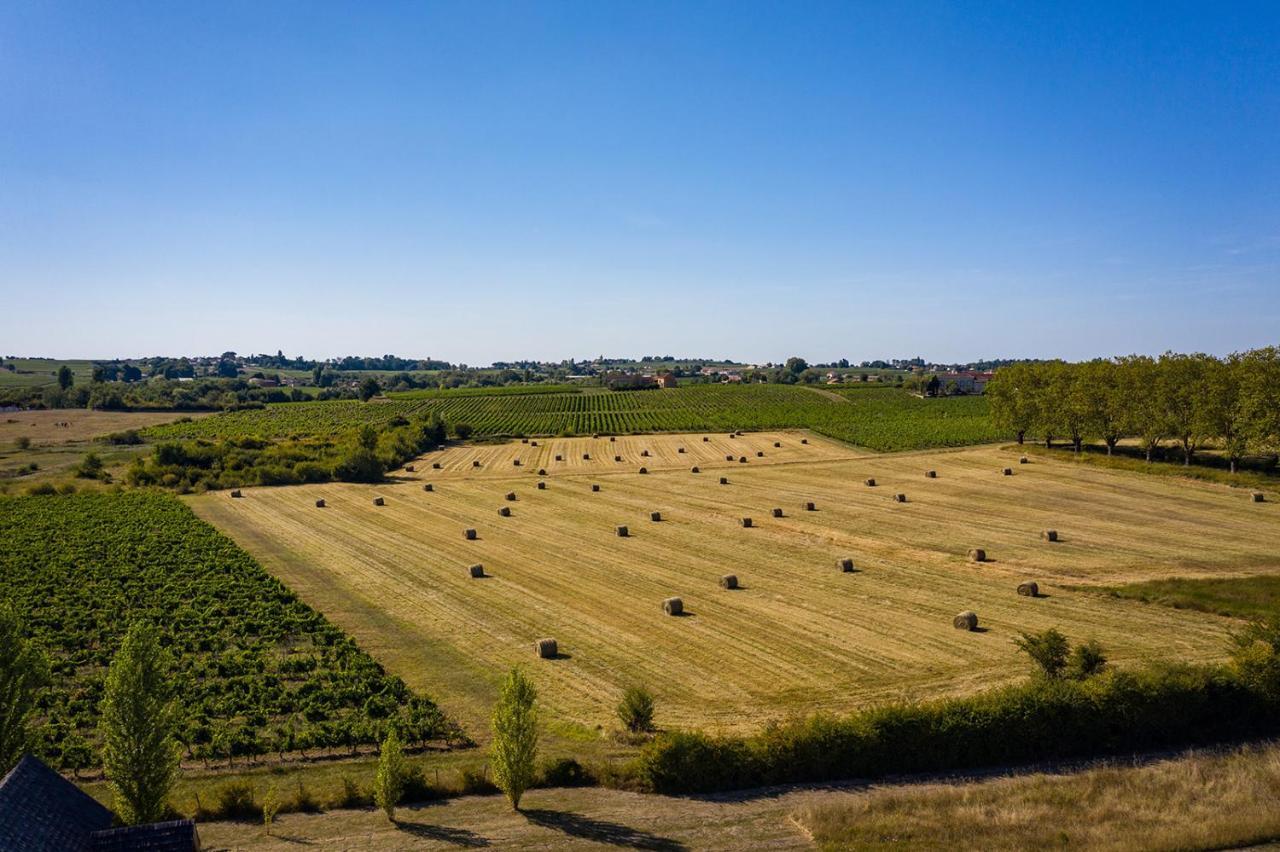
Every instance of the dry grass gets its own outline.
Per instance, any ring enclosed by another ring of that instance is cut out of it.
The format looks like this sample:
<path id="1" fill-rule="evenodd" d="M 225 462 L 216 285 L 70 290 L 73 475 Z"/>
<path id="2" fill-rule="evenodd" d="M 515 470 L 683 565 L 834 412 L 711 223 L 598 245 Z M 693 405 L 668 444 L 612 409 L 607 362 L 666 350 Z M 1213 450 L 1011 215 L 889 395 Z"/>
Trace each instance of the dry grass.
<path id="1" fill-rule="evenodd" d="M 886 788 L 818 801 L 798 809 L 794 817 L 823 849 L 1023 850 L 1067 847 L 1085 850 L 1171 850 L 1231 848 L 1280 839 L 1280 748 L 1272 746 L 1219 754 L 1196 754 L 1140 767 L 1103 767 L 1066 775 L 1039 774 L 959 784 L 935 784 Z"/>
<path id="2" fill-rule="evenodd" d="M 55 445 L 86 441 L 109 433 L 134 429 L 140 430 L 150 426 L 171 422 L 185 416 L 193 419 L 208 416 L 209 412 L 113 412 L 82 409 L 58 409 L 49 410 L 0 413 L 0 444 L 10 443 L 22 436 L 29 438 L 33 446 Z M 67 426 L 56 425 L 67 422 Z"/>
<path id="3" fill-rule="evenodd" d="M 520 444 L 452 449 L 428 458 L 399 484 L 377 486 L 388 506 L 374 509 L 369 485 L 339 484 L 246 490 L 242 501 L 217 493 L 190 499 L 197 512 L 226 530 L 305 599 L 353 635 L 386 666 L 435 698 L 481 740 L 499 675 L 512 664 L 524 664 L 540 689 L 549 721 L 560 734 L 597 738 L 626 683 L 645 682 L 656 694 L 661 725 L 744 731 L 795 713 L 850 710 L 873 701 L 966 693 L 1025 676 L 1026 664 L 1010 640 L 1020 631 L 1060 627 L 1074 640 L 1098 638 L 1117 664 L 1152 658 L 1210 660 L 1222 654 L 1230 622 L 1210 614 L 1180 611 L 1056 587 L 1057 582 L 1092 584 L 1176 576 L 1258 574 L 1273 565 L 1280 504 L 1252 504 L 1221 486 L 1120 473 L 1038 460 L 1010 478 L 997 475 L 1011 453 L 994 448 L 928 453 L 939 479 L 921 480 L 919 454 L 864 456 L 817 437 L 801 447 L 796 435 L 759 434 L 730 439 L 723 435 L 618 437 L 624 459 L 650 449 L 654 474 L 639 477 L 633 464 L 581 460 L 581 448 L 607 439 L 552 439 L 536 449 Z M 746 465 L 722 461 L 727 444 L 747 453 L 776 441 L 784 447 Z M 977 611 L 983 631 L 958 637 L 950 621 L 962 608 Z M 556 635 L 563 657 L 554 661 L 531 660 L 532 641 Z M 520 492 L 520 512 L 499 520 L 491 507 L 511 488 Z M 689 617 L 666 618 L 654 601 L 682 596 Z M 768 518 L 771 505 L 798 507 L 813 499 L 820 510 Z M 1036 579 L 1046 596 L 1029 600 L 1014 591 L 1021 580 Z M 463 568 L 482 561 L 494 579 L 476 585 Z M 965 559 L 973 544 L 982 544 L 992 561 L 976 567 Z M 720 590 L 717 579 L 730 570 L 743 580 L 739 592 Z M 537 492 L 532 469 L 547 465 L 552 487 Z M 854 556 L 858 574 L 831 571 L 835 559 Z M 896 506 L 888 496 L 909 481 L 913 500 Z M 1039 540 L 1040 530 L 1052 523 L 1062 536 L 1053 546 Z M 731 486 L 719 486 L 714 471 L 733 466 Z M 700 461 L 713 475 L 689 476 L 688 461 Z M 872 474 L 887 488 L 866 489 L 860 482 Z M 737 525 L 748 514 L 761 520 L 748 532 Z M 477 526 L 479 541 L 464 541 L 461 529 Z M 614 535 L 619 523 L 631 523 L 631 538 Z M 509 460 L 518 454 L 528 465 L 514 472 Z M 320 517 L 312 506 L 319 497 L 330 506 Z M 428 476 L 437 485 L 434 494 L 420 490 Z M 664 523 L 641 523 L 655 509 Z M 592 480 L 606 482 L 599 494 L 588 491 Z M 445 470 L 426 471 L 437 457 Z"/>
<path id="4" fill-rule="evenodd" d="M 1014 850 L 1065 847 L 1086 850 L 1211 849 L 1261 843 L 1280 836 L 1280 748 L 1273 746 L 1226 754 L 1196 753 L 1149 765 L 1095 768 L 1064 775 L 1037 774 L 949 784 L 910 784 L 867 789 L 855 784 L 839 787 L 774 789 L 710 798 L 676 798 L 599 789 L 532 790 L 524 797 L 525 814 L 515 814 L 501 797 L 465 797 L 434 805 L 399 809 L 399 826 L 372 809 L 284 815 L 268 837 L 260 825 L 245 823 L 202 823 L 200 830 L 206 849 L 286 850 L 304 847 L 383 850 L 483 847 L 499 849 L 577 849 L 615 847 L 668 850 L 813 849 L 810 834 L 825 849 L 973 849 Z"/>

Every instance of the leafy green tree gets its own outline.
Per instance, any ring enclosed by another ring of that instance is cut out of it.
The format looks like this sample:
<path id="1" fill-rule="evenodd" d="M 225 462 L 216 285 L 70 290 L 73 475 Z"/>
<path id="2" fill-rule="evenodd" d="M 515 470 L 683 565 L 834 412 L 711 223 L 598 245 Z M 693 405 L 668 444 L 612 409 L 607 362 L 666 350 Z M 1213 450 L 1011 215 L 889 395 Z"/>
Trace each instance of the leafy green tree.
<path id="1" fill-rule="evenodd" d="M 57 380 L 60 390 L 65 391 L 72 387 L 74 383 L 74 376 L 70 367 L 64 364 L 60 366 L 57 372 Z"/>
<path id="2" fill-rule="evenodd" d="M 618 717 L 627 730 L 633 733 L 640 733 L 652 731 L 655 703 L 652 695 L 644 686 L 632 686 L 627 688 L 616 710 Z"/>
<path id="3" fill-rule="evenodd" d="M 1113 455 L 1115 446 L 1126 433 L 1128 422 L 1128 404 L 1121 381 L 1122 367 L 1112 360 L 1097 359 L 1077 366 L 1080 386 L 1079 392 L 1083 394 L 1088 431 L 1103 439 L 1108 455 Z"/>
<path id="4" fill-rule="evenodd" d="M 359 390 L 360 400 L 367 402 L 374 397 L 381 393 L 381 387 L 376 377 L 368 376 L 361 382 Z"/>
<path id="5" fill-rule="evenodd" d="M 127 825 L 159 821 L 166 812 L 166 799 L 178 773 L 180 750 L 176 735 L 179 725 L 179 713 L 168 682 L 171 660 L 160 644 L 158 628 L 143 622 L 135 622 L 130 627 L 108 670 L 101 710 L 100 729 L 104 769 L 114 796 L 117 815 Z"/>
<path id="6" fill-rule="evenodd" d="M 491 751 L 495 783 L 505 793 L 513 808 L 518 811 L 522 795 L 533 782 L 538 746 L 536 689 L 519 668 L 513 668 L 504 680 L 493 716 L 493 740 Z"/>
<path id="7" fill-rule="evenodd" d="M 784 370 L 792 376 L 797 376 L 807 370 L 809 366 L 804 358 L 796 357 L 789 357 L 785 363 Z"/>
<path id="8" fill-rule="evenodd" d="M 373 792 L 376 805 L 382 809 L 390 821 L 395 822 L 395 809 L 403 796 L 407 774 L 407 768 L 403 753 L 403 747 L 394 726 L 391 726 L 381 746 Z"/>
<path id="9" fill-rule="evenodd" d="M 1138 438 L 1147 461 L 1151 461 L 1155 450 L 1170 433 L 1167 411 L 1162 399 L 1162 383 L 1160 379 L 1160 369 L 1154 359 L 1147 356 L 1129 356 L 1121 360 L 1121 381 L 1124 395 L 1129 401 L 1129 421 L 1127 431 Z"/>
<path id="10" fill-rule="evenodd" d="M 1023 443 L 1028 432 L 1032 431 L 1039 419 L 1039 407 L 1041 403 L 1041 383 L 1037 364 L 1017 363 L 996 371 L 985 392 L 989 402 L 995 425 L 1014 433 L 1019 444 Z"/>
<path id="11" fill-rule="evenodd" d="M 1194 454 L 1206 438 L 1207 420 L 1205 413 L 1206 404 L 1205 369 L 1206 356 L 1167 353 L 1158 360 L 1158 385 L 1160 398 L 1171 435 L 1178 442 L 1183 454 L 1184 465 L 1189 465 Z"/>
<path id="12" fill-rule="evenodd" d="M 49 668 L 43 653 L 30 641 L 24 637 L 21 623 L 10 604 L 0 604 L 0 777 L 7 773 L 32 746 L 32 718 L 40 692 L 49 684 Z"/>
<path id="13" fill-rule="evenodd" d="M 1014 640 L 1017 647 L 1028 655 L 1046 678 L 1056 679 L 1061 676 L 1068 663 L 1069 644 L 1065 636 L 1055 629 L 1051 628 L 1039 633 L 1021 633 L 1019 638 Z"/>
<path id="14" fill-rule="evenodd" d="M 464 441 L 468 439 L 473 434 L 473 428 L 469 423 L 457 423 L 454 428 L 454 433 L 457 438 Z"/>

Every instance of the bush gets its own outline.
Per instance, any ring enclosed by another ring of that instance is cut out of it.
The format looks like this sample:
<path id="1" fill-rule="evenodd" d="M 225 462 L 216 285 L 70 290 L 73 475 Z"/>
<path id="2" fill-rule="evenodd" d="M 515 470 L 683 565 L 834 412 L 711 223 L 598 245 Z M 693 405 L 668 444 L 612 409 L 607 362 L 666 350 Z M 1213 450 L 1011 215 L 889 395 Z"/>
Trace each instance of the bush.
<path id="1" fill-rule="evenodd" d="M 216 808 L 213 818 L 235 820 L 258 820 L 262 818 L 262 808 L 256 800 L 254 787 L 247 782 L 229 782 L 218 791 Z"/>
<path id="2" fill-rule="evenodd" d="M 1051 679 L 1059 677 L 1067 665 L 1069 650 L 1068 639 L 1055 629 L 1051 628 L 1040 633 L 1033 634 L 1021 633 L 1019 638 L 1014 640 L 1017 647 L 1026 653 L 1038 667 L 1044 676 Z"/>
<path id="3" fill-rule="evenodd" d="M 21 450 L 26 450 L 30 448 L 31 444 L 31 439 L 27 436 L 20 436 L 15 439 L 15 446 Z"/>
<path id="4" fill-rule="evenodd" d="M 1097 675 L 1105 668 L 1107 659 L 1101 645 L 1095 640 L 1091 640 L 1073 648 L 1066 669 L 1068 676 L 1079 681 Z"/>
<path id="5" fill-rule="evenodd" d="M 616 709 L 617 716 L 627 730 L 633 733 L 649 732 L 653 730 L 653 719 L 655 706 L 652 694 L 642 686 L 631 686 L 625 692 L 622 699 Z"/>
<path id="6" fill-rule="evenodd" d="M 457 423 L 454 428 L 454 433 L 457 439 L 465 441 L 473 434 L 473 427 L 467 423 Z"/>
<path id="7" fill-rule="evenodd" d="M 492 795 L 501 792 L 496 784 L 491 781 L 485 772 L 471 768 L 465 768 L 460 773 L 460 782 L 459 795 Z"/>
<path id="8" fill-rule="evenodd" d="M 590 786 L 596 783 L 596 779 L 574 758 L 563 757 L 548 762 L 542 767 L 540 786 L 547 787 L 565 787 Z"/>

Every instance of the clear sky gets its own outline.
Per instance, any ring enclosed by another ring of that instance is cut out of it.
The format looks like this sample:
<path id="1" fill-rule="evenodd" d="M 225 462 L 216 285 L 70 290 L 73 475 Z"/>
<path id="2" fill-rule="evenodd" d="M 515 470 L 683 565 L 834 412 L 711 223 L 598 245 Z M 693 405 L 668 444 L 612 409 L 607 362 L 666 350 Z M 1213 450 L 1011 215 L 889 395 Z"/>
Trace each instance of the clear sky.
<path id="1" fill-rule="evenodd" d="M 1086 3 L 549 2 L 545 3 L 11 2 L 0 4 L 0 353 L 87 357 L 276 351 L 311 357 L 387 353 L 486 364 L 493 360 L 655 354 L 722 356 L 752 361 L 886 357 L 1087 356 L 1172 349 L 1218 352 L 1280 342 L 1280 2 Z"/>

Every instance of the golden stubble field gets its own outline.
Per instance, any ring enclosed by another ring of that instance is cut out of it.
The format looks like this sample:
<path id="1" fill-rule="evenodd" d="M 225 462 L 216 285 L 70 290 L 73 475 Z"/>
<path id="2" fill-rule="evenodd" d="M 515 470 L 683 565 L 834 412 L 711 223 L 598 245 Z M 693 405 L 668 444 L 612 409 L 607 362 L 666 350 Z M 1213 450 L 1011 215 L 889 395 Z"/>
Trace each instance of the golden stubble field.
<path id="1" fill-rule="evenodd" d="M 552 730 L 574 736 L 613 726 L 613 708 L 627 683 L 644 683 L 659 700 L 659 724 L 738 732 L 757 729 L 768 720 L 820 710 L 845 711 L 878 701 L 965 693 L 1025 676 L 1028 667 L 1011 641 L 1019 631 L 1057 627 L 1074 640 L 1097 638 L 1117 664 L 1150 658 L 1208 660 L 1224 654 L 1230 620 L 1060 588 L 1059 584 L 1087 584 L 1172 576 L 1218 576 L 1274 570 L 1280 506 L 1249 503 L 1246 493 L 1216 485 L 1100 470 L 1057 460 L 1018 465 L 1016 451 L 992 448 L 871 456 L 809 434 L 765 434 L 582 438 L 451 448 L 422 458 L 391 482 L 246 489 L 241 500 L 222 492 L 189 499 L 198 514 L 222 528 L 407 682 L 433 696 L 481 740 L 498 679 L 512 664 L 522 664 L 537 682 Z M 982 632 L 955 631 L 951 617 L 964 608 L 978 612 Z M 536 659 L 532 642 L 543 635 L 558 639 L 560 659 Z M 1034 600 L 1014 594 L 1020 580 L 1036 579 L 1047 594 Z M 660 604 L 669 595 L 683 598 L 687 616 L 668 617 Z M 969 547 L 984 547 L 992 561 L 975 566 L 965 556 Z M 743 588 L 729 592 L 717 584 L 725 573 L 737 574 Z M 852 556 L 858 571 L 841 573 L 836 560 Z M 1039 540 L 1046 526 L 1060 531 L 1059 543 Z M 483 563 L 487 578 L 471 579 L 466 568 Z M 467 526 L 479 530 L 475 542 L 463 539 Z"/>

